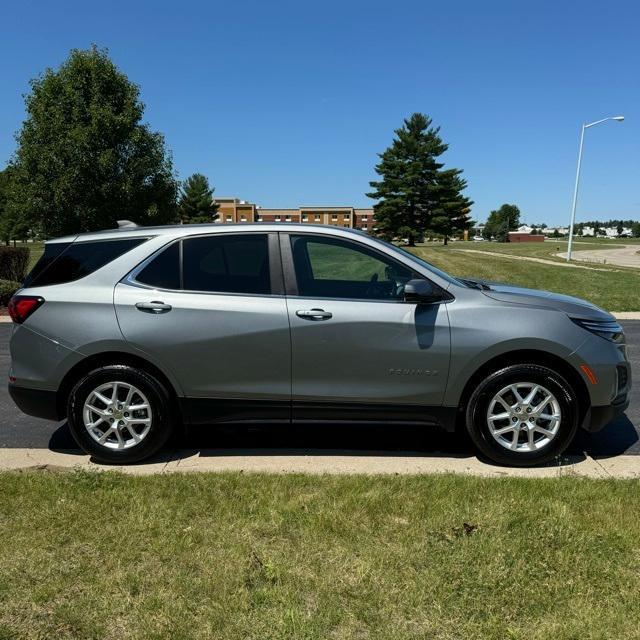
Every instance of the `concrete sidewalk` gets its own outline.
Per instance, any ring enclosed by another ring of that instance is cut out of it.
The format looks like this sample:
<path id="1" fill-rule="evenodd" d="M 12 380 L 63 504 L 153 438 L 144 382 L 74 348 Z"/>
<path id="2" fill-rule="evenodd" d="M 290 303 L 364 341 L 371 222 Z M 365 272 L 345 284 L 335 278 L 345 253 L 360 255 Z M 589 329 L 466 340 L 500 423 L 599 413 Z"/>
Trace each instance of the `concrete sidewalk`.
<path id="1" fill-rule="evenodd" d="M 0 450 L 0 471 L 37 469 L 60 470 L 82 469 L 87 470 L 115 470 L 134 475 L 229 471 L 257 473 L 366 474 L 414 475 L 439 473 L 455 473 L 488 477 L 522 477 L 535 478 L 571 475 L 593 478 L 640 478 L 640 456 L 625 455 L 595 459 L 587 455 L 563 457 L 561 463 L 541 467 L 521 469 L 502 467 L 482 462 L 473 456 L 453 457 L 421 455 L 382 455 L 378 452 L 361 452 L 357 455 L 331 455 L 312 452 L 308 455 L 287 455 L 276 449 L 271 455 L 262 450 L 259 455 L 247 450 L 246 455 L 238 455 L 238 450 L 179 450 L 169 451 L 148 463 L 124 466 L 109 466 L 92 463 L 89 458 L 74 451 L 54 452 L 47 449 L 6 448 Z"/>

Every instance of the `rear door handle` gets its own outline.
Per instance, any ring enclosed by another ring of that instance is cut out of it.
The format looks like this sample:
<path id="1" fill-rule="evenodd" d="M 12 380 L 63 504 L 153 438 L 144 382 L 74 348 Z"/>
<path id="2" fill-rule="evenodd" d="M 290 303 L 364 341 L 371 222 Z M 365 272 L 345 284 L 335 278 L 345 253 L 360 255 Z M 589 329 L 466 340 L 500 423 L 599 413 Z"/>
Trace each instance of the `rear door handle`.
<path id="1" fill-rule="evenodd" d="M 296 315 L 301 318 L 314 321 L 320 321 L 329 319 L 332 317 L 332 313 L 321 309 L 314 309 L 307 310 L 300 310 L 296 311 Z"/>
<path id="2" fill-rule="evenodd" d="M 138 310 L 149 313 L 153 313 L 157 314 L 169 312 L 173 307 L 160 301 L 153 301 L 151 302 L 140 302 L 135 305 Z"/>

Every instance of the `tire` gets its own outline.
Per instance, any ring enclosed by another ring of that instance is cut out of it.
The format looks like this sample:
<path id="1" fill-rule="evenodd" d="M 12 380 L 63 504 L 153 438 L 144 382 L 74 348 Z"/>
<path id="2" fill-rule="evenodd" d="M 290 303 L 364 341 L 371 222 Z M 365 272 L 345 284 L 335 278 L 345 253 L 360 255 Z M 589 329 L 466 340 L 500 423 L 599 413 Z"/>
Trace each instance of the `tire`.
<path id="1" fill-rule="evenodd" d="M 480 451 L 494 462 L 505 465 L 523 467 L 546 463 L 558 457 L 571 442 L 578 428 L 578 406 L 575 392 L 569 383 L 555 371 L 544 366 L 532 364 L 517 364 L 498 370 L 481 381 L 469 399 L 466 410 L 466 426 L 471 439 Z M 519 401 L 517 397 L 526 401 L 536 386 L 539 390 L 529 403 Z M 518 396 L 513 391 L 514 386 Z"/>
<path id="2" fill-rule="evenodd" d="M 128 365 L 107 365 L 93 370 L 86 374 L 78 381 L 70 392 L 67 408 L 68 423 L 72 434 L 78 445 L 96 461 L 111 464 L 128 464 L 138 462 L 152 456 L 167 442 L 173 432 L 170 396 L 161 383 L 145 371 Z M 119 402 L 105 402 L 113 399 L 114 388 Z M 86 424 L 96 425 L 90 429 Z M 104 442 L 99 442 L 101 434 Z M 134 408 L 127 412 L 129 406 Z"/>

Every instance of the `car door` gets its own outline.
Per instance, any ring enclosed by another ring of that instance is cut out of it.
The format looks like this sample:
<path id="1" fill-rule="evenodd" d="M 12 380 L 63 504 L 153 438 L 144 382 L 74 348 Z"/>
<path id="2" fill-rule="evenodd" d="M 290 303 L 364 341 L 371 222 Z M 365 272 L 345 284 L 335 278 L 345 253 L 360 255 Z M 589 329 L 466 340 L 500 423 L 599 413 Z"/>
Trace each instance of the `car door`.
<path id="1" fill-rule="evenodd" d="M 403 298 L 403 286 L 409 279 L 425 277 L 414 273 L 411 268 L 369 245 L 342 237 L 313 233 L 281 234 L 292 348 L 292 417 L 297 420 L 330 419 L 401 419 L 430 421 L 428 407 L 438 407 L 442 402 L 449 368 L 450 334 L 446 305 L 406 303 Z"/>
<path id="2" fill-rule="evenodd" d="M 283 291 L 277 234 L 219 232 L 201 236 L 189 236 L 173 242 L 149 258 L 116 286 L 114 300 L 119 324 L 126 340 L 164 370 L 171 373 L 185 397 L 193 423 L 235 420 L 290 420 L 290 338 L 285 297 Z"/>

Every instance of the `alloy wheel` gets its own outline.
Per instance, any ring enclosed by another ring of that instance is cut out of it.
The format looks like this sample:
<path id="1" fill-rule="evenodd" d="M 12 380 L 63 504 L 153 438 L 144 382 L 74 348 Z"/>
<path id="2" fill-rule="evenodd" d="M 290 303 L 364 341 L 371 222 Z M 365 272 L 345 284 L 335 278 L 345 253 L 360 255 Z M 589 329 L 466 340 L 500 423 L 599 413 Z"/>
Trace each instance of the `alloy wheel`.
<path id="1" fill-rule="evenodd" d="M 489 404 L 487 414 L 487 425 L 492 436 L 503 448 L 517 452 L 533 452 L 547 447 L 557 436 L 562 420 L 562 414 L 558 400 L 549 390 L 540 384 L 528 382 L 507 385 L 495 394 Z"/>
<path id="2" fill-rule="evenodd" d="M 127 449 L 138 445 L 149 433 L 152 423 L 152 417 L 151 406 L 146 396 L 134 385 L 120 381 L 113 381 L 99 385 L 88 395 L 83 408 L 83 423 L 90 436 L 101 446 L 112 449 Z"/>

